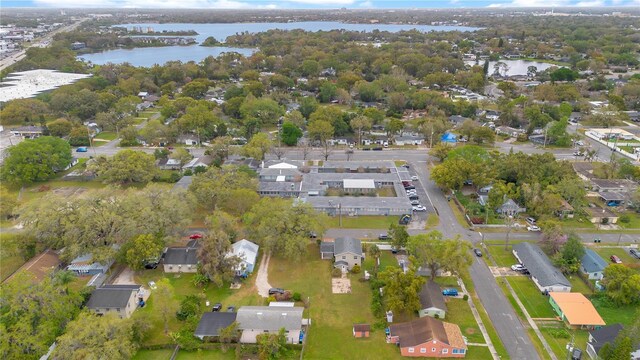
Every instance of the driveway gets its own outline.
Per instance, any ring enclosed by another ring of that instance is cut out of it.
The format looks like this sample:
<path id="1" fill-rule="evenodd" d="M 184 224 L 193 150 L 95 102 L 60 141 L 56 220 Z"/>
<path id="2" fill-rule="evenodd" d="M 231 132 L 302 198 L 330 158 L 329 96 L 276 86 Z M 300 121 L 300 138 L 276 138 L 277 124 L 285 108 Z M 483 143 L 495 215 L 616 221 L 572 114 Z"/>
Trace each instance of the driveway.
<path id="1" fill-rule="evenodd" d="M 136 284 L 134 278 L 134 271 L 132 270 L 128 267 L 127 267 L 123 269 L 113 281 L 112 285 L 134 285 Z"/>
<path id="2" fill-rule="evenodd" d="M 255 283 L 258 290 L 258 294 L 263 297 L 268 297 L 269 295 L 268 293 L 270 288 L 272 288 L 268 281 L 268 267 L 270 258 L 270 254 L 263 254 L 260 264 Z"/>

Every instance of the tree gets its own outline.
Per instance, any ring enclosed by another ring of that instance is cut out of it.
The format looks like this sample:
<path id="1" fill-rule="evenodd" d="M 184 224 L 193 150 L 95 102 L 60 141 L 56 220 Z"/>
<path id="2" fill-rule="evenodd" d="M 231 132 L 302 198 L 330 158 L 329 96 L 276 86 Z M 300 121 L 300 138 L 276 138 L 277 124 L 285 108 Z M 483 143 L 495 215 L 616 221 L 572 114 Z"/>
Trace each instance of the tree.
<path id="1" fill-rule="evenodd" d="M 17 205 L 17 196 L 9 192 L 5 186 L 0 185 L 0 218 L 5 219 L 12 217 L 15 213 L 15 209 Z"/>
<path id="2" fill-rule="evenodd" d="M 330 122 L 322 120 L 317 120 L 313 122 L 308 126 L 309 136 L 314 140 L 319 141 L 324 148 L 323 155 L 326 161 L 330 155 L 329 141 L 332 137 L 334 133 L 334 129 Z"/>
<path id="3" fill-rule="evenodd" d="M 64 170 L 71 162 L 72 158 L 70 145 L 65 141 L 59 138 L 43 136 L 36 139 L 24 141 L 7 149 L 7 155 L 0 171 L 1 179 L 10 183 L 19 184 L 29 184 L 33 182 L 44 181 L 50 179 L 55 176 L 56 172 Z"/>
<path id="4" fill-rule="evenodd" d="M 49 110 L 48 105 L 43 101 L 36 99 L 17 99 L 6 103 L 0 112 L 0 123 L 3 125 L 18 125 L 35 121 L 39 116 L 48 114 Z"/>
<path id="5" fill-rule="evenodd" d="M 374 273 L 377 273 L 378 269 L 378 260 L 381 255 L 381 251 L 379 248 L 376 244 L 368 244 L 366 248 L 367 255 L 374 259 Z"/>
<path id="6" fill-rule="evenodd" d="M 238 322 L 234 321 L 228 326 L 219 330 L 218 333 L 218 340 L 222 345 L 222 349 L 225 353 L 228 347 L 227 343 L 236 342 L 238 339 L 240 331 Z"/>
<path id="7" fill-rule="evenodd" d="M 113 110 L 108 112 L 101 112 L 96 114 L 95 119 L 96 124 L 101 127 L 102 130 L 107 131 L 107 130 L 114 131 L 119 134 L 119 130 L 124 128 L 129 125 L 130 125 L 132 118 L 124 114 L 117 113 Z"/>
<path id="8" fill-rule="evenodd" d="M 282 126 L 281 133 L 281 139 L 284 144 L 288 146 L 295 146 L 300 138 L 301 138 L 303 134 L 301 129 L 297 126 L 291 122 L 285 121 Z"/>
<path id="9" fill-rule="evenodd" d="M 197 79 L 190 82 L 183 86 L 181 95 L 189 97 L 196 99 L 200 99 L 204 96 L 207 91 L 209 87 L 209 81 L 205 79 Z"/>
<path id="10" fill-rule="evenodd" d="M 272 125 L 276 124 L 279 117 L 284 115 L 284 109 L 276 102 L 269 98 L 257 98 L 250 96 L 245 99 L 245 100 L 240 108 L 240 113 L 243 118 L 258 119 L 258 130 L 264 125 Z"/>
<path id="11" fill-rule="evenodd" d="M 474 143 L 479 144 L 485 144 L 483 143 L 493 144 L 495 141 L 495 137 L 496 137 L 495 133 L 491 128 L 487 127 L 477 127 L 472 133 L 470 138 Z"/>
<path id="12" fill-rule="evenodd" d="M 568 237 L 565 235 L 560 223 L 557 221 L 546 221 L 541 224 L 542 230 L 542 236 L 540 242 L 541 246 L 545 251 L 547 253 L 553 256 L 561 250 Z"/>
<path id="13" fill-rule="evenodd" d="M 619 334 L 616 338 L 613 351 L 612 351 L 610 359 L 613 360 L 628 360 L 631 358 L 631 354 L 634 350 L 631 338 Z"/>
<path id="14" fill-rule="evenodd" d="M 415 271 L 415 267 L 411 266 L 406 273 L 399 267 L 387 267 L 384 271 L 380 272 L 379 277 L 384 283 L 384 295 L 386 307 L 391 310 L 397 313 L 406 313 L 411 314 L 420 309 L 420 302 L 419 293 L 426 280 L 422 277 L 416 276 Z"/>
<path id="15" fill-rule="evenodd" d="M 265 333 L 257 335 L 256 339 L 258 344 L 258 353 L 260 360 L 267 360 L 276 359 L 280 357 L 280 353 L 285 349 L 287 339 L 285 333 L 285 329 L 281 328 L 277 333 Z"/>
<path id="16" fill-rule="evenodd" d="M 444 161 L 440 164 L 434 167 L 431 174 L 432 178 L 439 186 L 450 189 L 458 189 L 463 185 L 465 181 L 470 181 L 478 188 L 485 186 L 494 178 L 494 169 L 491 163 L 491 159 L 486 150 L 480 147 L 467 145 L 450 151 Z"/>
<path id="17" fill-rule="evenodd" d="M 227 256 L 231 248 L 231 243 L 228 234 L 218 230 L 210 229 L 206 236 L 201 241 L 200 247 L 197 250 L 197 255 L 199 262 L 199 272 L 207 276 L 217 287 L 222 287 L 225 281 L 230 281 L 234 278 L 236 269 L 242 260 L 236 256 Z"/>
<path id="18" fill-rule="evenodd" d="M 307 119 L 308 119 L 311 114 L 317 110 L 318 106 L 318 104 L 315 98 L 311 97 L 303 97 L 301 101 L 300 102 L 300 106 L 299 110 L 302 115 Z"/>
<path id="19" fill-rule="evenodd" d="M 418 264 L 426 266 L 430 269 L 432 281 L 440 270 L 448 271 L 455 274 L 461 274 L 471 265 L 472 259 L 470 254 L 471 246 L 469 243 L 458 238 L 454 239 L 443 239 L 443 234 L 436 230 L 429 232 L 430 233 L 410 236 L 407 247 L 411 255 L 414 256 Z"/>
<path id="20" fill-rule="evenodd" d="M 605 286 L 607 295 L 616 305 L 628 305 L 640 303 L 640 274 L 638 274 L 632 269 L 620 264 L 613 264 L 606 267 L 604 271 L 604 278 L 603 282 Z"/>
<path id="21" fill-rule="evenodd" d="M 233 199 L 231 195 L 234 190 L 241 189 L 248 189 L 257 192 L 258 186 L 257 182 L 244 172 L 237 166 L 226 165 L 220 168 L 216 167 L 209 167 L 206 172 L 194 176 L 193 181 L 189 188 L 189 192 L 194 195 L 199 205 L 209 210 L 213 210 L 220 206 L 224 208 L 223 204 Z"/>
<path id="22" fill-rule="evenodd" d="M 121 252 L 127 265 L 134 270 L 139 270 L 144 269 L 145 261 L 158 258 L 162 252 L 164 246 L 163 242 L 153 235 L 151 234 L 141 234 L 129 241 L 121 248 Z"/>
<path id="23" fill-rule="evenodd" d="M 397 249 L 400 249 L 406 246 L 409 239 L 409 235 L 405 227 L 395 223 L 391 223 L 389 229 L 389 234 L 388 234 L 392 241 L 392 246 Z"/>
<path id="24" fill-rule="evenodd" d="M 352 128 L 355 132 L 357 136 L 358 140 L 358 146 L 362 145 L 362 132 L 371 129 L 372 123 L 371 119 L 365 116 L 357 116 L 350 120 L 350 124 Z"/>
<path id="25" fill-rule="evenodd" d="M 252 239 L 256 239 L 264 251 L 277 253 L 289 259 L 300 259 L 302 255 L 306 254 L 310 233 L 322 234 L 326 217 L 318 213 L 308 203 L 296 202 L 290 199 L 270 198 L 261 198 L 242 219 Z"/>
<path id="26" fill-rule="evenodd" d="M 243 154 L 248 157 L 251 157 L 257 160 L 264 160 L 265 154 L 269 152 L 273 146 L 273 143 L 269 137 L 267 133 L 257 133 L 252 137 L 248 143 L 243 146 L 242 151 Z"/>
<path id="27" fill-rule="evenodd" d="M 325 80 L 320 87 L 319 95 L 318 96 L 321 103 L 328 103 L 336 97 L 337 91 L 337 87 L 333 83 L 326 81 Z"/>
<path id="28" fill-rule="evenodd" d="M 180 167 L 181 168 L 190 161 L 193 157 L 189 151 L 187 149 L 183 148 L 176 148 L 170 156 L 170 158 L 174 159 L 179 161 Z"/>
<path id="29" fill-rule="evenodd" d="M 64 137 L 70 134 L 73 127 L 73 125 L 68 119 L 60 118 L 48 123 L 47 124 L 47 128 L 51 136 Z"/>
<path id="30" fill-rule="evenodd" d="M 117 183 L 121 184 L 136 183 L 147 183 L 153 179 L 157 170 L 155 164 L 155 159 L 153 155 L 138 151 L 126 149 L 120 151 L 110 158 L 102 157 L 97 158 L 95 163 L 90 165 L 90 168 L 96 171 L 97 175 L 102 178 L 105 183 Z"/>
<path id="31" fill-rule="evenodd" d="M 575 71 L 565 67 L 563 67 L 555 70 L 550 73 L 550 77 L 552 82 L 561 81 L 567 81 L 571 82 L 579 78 L 579 74 Z"/>
<path id="32" fill-rule="evenodd" d="M 578 236 L 574 234 L 570 234 L 561 250 L 560 255 L 557 262 L 565 273 L 575 273 L 580 270 L 580 266 L 581 260 L 585 253 L 585 249 L 583 244 Z"/>
<path id="33" fill-rule="evenodd" d="M 447 156 L 450 151 L 454 148 L 446 143 L 439 143 L 431 149 L 429 151 L 429 155 L 436 157 L 439 161 L 443 161 Z"/>
<path id="34" fill-rule="evenodd" d="M 145 319 L 141 317 L 134 319 L 119 319 L 116 315 L 110 314 L 99 317 L 84 311 L 76 320 L 70 322 L 65 333 L 57 339 L 57 345 L 52 355 L 52 360 L 109 358 L 115 360 L 124 360 L 132 358 L 139 348 L 139 341 L 143 336 L 148 325 Z"/>

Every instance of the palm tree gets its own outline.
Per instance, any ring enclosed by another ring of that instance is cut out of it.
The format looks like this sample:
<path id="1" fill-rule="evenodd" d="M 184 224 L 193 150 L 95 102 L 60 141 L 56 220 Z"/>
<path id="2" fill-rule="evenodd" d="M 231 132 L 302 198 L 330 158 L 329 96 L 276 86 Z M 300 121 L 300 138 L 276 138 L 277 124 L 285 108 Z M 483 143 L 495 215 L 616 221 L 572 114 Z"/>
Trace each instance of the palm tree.
<path id="1" fill-rule="evenodd" d="M 379 248 L 376 244 L 370 244 L 367 249 L 367 251 L 368 255 L 372 257 L 374 260 L 374 272 L 377 273 L 378 269 L 378 260 L 381 254 L 381 252 Z"/>

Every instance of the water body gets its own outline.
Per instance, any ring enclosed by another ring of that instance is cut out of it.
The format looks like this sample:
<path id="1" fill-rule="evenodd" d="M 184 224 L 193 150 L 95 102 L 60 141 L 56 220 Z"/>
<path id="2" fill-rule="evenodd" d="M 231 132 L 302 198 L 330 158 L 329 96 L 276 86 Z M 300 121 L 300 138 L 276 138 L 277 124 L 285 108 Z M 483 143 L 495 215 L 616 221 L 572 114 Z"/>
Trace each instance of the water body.
<path id="1" fill-rule="evenodd" d="M 397 32 L 415 29 L 422 32 L 439 31 L 474 31 L 480 28 L 457 26 L 443 26 L 396 24 L 351 24 L 336 22 L 319 22 L 263 23 L 196 24 L 190 23 L 178 23 L 156 24 L 143 23 L 137 24 L 120 24 L 115 26 L 130 28 L 135 26 L 152 27 L 155 32 L 168 31 L 195 30 L 199 34 L 194 38 L 200 43 L 211 35 L 220 41 L 224 41 L 229 36 L 245 32 L 254 33 L 263 32 L 273 29 L 289 30 L 300 29 L 313 32 L 342 29 L 350 31 L 371 32 L 376 30 L 380 31 Z M 200 61 L 208 56 L 217 56 L 224 52 L 236 52 L 246 55 L 252 54 L 256 49 L 226 47 L 202 47 L 194 44 L 193 46 L 176 46 L 164 47 L 108 50 L 100 53 L 86 54 L 80 56 L 80 58 L 95 64 L 118 63 L 128 62 L 132 65 L 149 67 L 155 64 L 163 64 L 169 61 L 179 60 L 183 62 L 194 61 Z"/>
<path id="2" fill-rule="evenodd" d="M 537 68 L 537 72 L 541 72 L 551 67 L 556 65 L 548 63 L 534 61 L 522 60 L 503 60 L 499 61 L 507 64 L 508 68 L 506 76 L 523 75 L 527 75 L 528 67 L 530 66 L 534 66 Z M 494 65 L 498 62 L 494 61 L 489 61 L 489 74 L 492 74 L 495 70 Z M 477 63 L 475 61 L 467 61 L 466 64 L 470 65 L 474 65 Z M 482 59 L 478 63 L 481 67 L 484 63 Z M 503 74 L 503 70 L 501 69 L 501 74 Z"/>

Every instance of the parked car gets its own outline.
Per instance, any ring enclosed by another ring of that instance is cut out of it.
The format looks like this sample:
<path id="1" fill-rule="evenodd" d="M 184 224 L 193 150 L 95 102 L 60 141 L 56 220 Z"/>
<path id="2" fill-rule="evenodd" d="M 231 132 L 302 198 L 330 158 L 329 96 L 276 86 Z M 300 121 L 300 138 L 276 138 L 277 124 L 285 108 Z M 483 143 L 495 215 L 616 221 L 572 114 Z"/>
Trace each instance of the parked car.
<path id="1" fill-rule="evenodd" d="M 189 239 L 193 240 L 198 239 L 200 239 L 204 236 L 200 233 L 194 233 L 189 236 Z"/>
<path id="2" fill-rule="evenodd" d="M 420 211 L 418 212 L 426 211 L 426 208 L 425 207 L 421 205 L 416 205 L 418 206 L 413 206 L 413 211 Z"/>
<path id="3" fill-rule="evenodd" d="M 447 296 L 458 296 L 458 290 L 454 288 L 447 288 L 442 290 L 442 295 Z"/>
<path id="4" fill-rule="evenodd" d="M 531 225 L 526 227 L 528 231 L 537 232 L 541 231 L 541 228 L 536 225 Z"/>
<path id="5" fill-rule="evenodd" d="M 523 271 L 527 269 L 521 264 L 514 264 L 516 265 L 512 265 L 511 268 L 514 271 Z"/>
<path id="6" fill-rule="evenodd" d="M 235 312 L 236 308 L 235 306 L 228 306 L 226 310 L 226 312 Z"/>
<path id="7" fill-rule="evenodd" d="M 612 255 L 611 254 L 610 259 L 613 263 L 620 264 L 622 263 L 621 259 L 617 256 L 616 255 Z"/>
<path id="8" fill-rule="evenodd" d="M 392 245 L 391 250 L 392 254 L 397 254 L 398 252 L 398 248 L 397 248 L 393 246 Z"/>
<path id="9" fill-rule="evenodd" d="M 88 151 L 87 147 L 78 147 L 76 150 L 76 152 L 86 152 Z"/>
<path id="10" fill-rule="evenodd" d="M 389 238 L 388 234 L 384 233 L 380 233 L 382 234 L 379 234 L 378 239 L 381 240 L 388 240 Z"/>
<path id="11" fill-rule="evenodd" d="M 411 219 L 411 215 L 407 214 L 403 214 L 399 220 L 399 224 L 402 225 L 408 225 L 410 223 Z"/>
<path id="12" fill-rule="evenodd" d="M 584 142 L 580 140 L 576 142 L 576 145 L 579 146 L 584 146 Z"/>
<path id="13" fill-rule="evenodd" d="M 285 290 L 281 288 L 270 288 L 268 292 L 269 295 L 280 294 L 284 294 Z"/>
<path id="14" fill-rule="evenodd" d="M 415 206 L 420 205 L 419 201 L 417 200 L 412 200 L 411 203 L 412 206 Z"/>
<path id="15" fill-rule="evenodd" d="M 217 312 L 221 310 L 222 309 L 222 305 L 221 303 L 217 303 L 213 305 L 212 310 L 213 312 Z"/>
<path id="16" fill-rule="evenodd" d="M 415 186 L 411 185 L 407 185 L 409 186 L 404 186 L 405 190 L 412 190 L 416 189 Z"/>
<path id="17" fill-rule="evenodd" d="M 527 223 L 531 225 L 535 225 L 536 224 L 536 220 L 532 217 L 527 217 L 525 220 Z"/>
<path id="18" fill-rule="evenodd" d="M 409 195 L 409 200 L 419 200 L 419 197 L 418 196 L 414 194 L 415 195 Z"/>
<path id="19" fill-rule="evenodd" d="M 414 181 L 418 181 L 419 180 L 418 176 L 415 176 L 415 175 L 411 177 L 411 180 Z"/>
<path id="20" fill-rule="evenodd" d="M 311 239 L 315 239 L 317 238 L 317 234 L 315 232 L 311 232 L 310 231 L 309 236 Z"/>
<path id="21" fill-rule="evenodd" d="M 630 254 L 638 259 L 640 259 L 640 251 L 639 251 L 635 249 L 630 249 L 629 252 Z"/>
<path id="22" fill-rule="evenodd" d="M 403 167 L 409 169 L 410 167 L 410 165 L 406 163 L 402 164 L 404 165 L 400 165 Z"/>
<path id="23" fill-rule="evenodd" d="M 575 346 L 571 352 L 571 360 L 581 360 L 582 358 L 582 352 L 579 348 L 575 348 Z"/>
<path id="24" fill-rule="evenodd" d="M 477 249 L 473 249 L 473 251 L 477 257 L 481 257 L 483 256 L 481 250 L 476 248 Z"/>
<path id="25" fill-rule="evenodd" d="M 147 269 L 156 269 L 158 265 L 158 262 L 147 262 L 144 264 L 144 268 Z"/>

